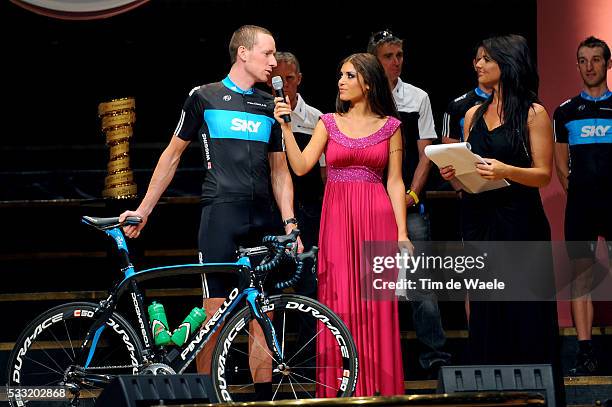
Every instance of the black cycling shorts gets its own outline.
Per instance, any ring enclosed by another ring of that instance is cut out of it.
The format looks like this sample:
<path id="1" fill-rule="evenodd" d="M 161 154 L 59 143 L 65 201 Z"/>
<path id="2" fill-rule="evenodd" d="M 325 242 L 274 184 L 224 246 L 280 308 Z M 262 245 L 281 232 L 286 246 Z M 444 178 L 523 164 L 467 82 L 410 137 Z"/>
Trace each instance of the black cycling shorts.
<path id="1" fill-rule="evenodd" d="M 262 238 L 266 235 L 277 235 L 284 234 L 280 217 L 273 209 L 269 202 L 239 201 L 226 203 L 217 203 L 205 205 L 202 209 L 199 238 L 200 261 L 205 263 L 228 262 L 235 262 L 237 258 L 236 250 L 239 246 L 248 247 L 262 246 Z M 203 297 L 208 298 L 226 298 L 232 287 L 236 287 L 238 283 L 237 276 L 224 273 L 210 273 L 203 276 Z"/>
<path id="2" fill-rule="evenodd" d="M 565 239 L 567 243 L 567 249 L 570 259 L 594 258 L 594 251 L 597 246 L 597 241 L 599 236 L 603 237 L 610 244 L 612 240 L 612 209 L 608 206 L 612 196 L 609 188 L 597 188 L 593 189 L 579 188 L 573 188 L 569 187 L 565 216 Z"/>

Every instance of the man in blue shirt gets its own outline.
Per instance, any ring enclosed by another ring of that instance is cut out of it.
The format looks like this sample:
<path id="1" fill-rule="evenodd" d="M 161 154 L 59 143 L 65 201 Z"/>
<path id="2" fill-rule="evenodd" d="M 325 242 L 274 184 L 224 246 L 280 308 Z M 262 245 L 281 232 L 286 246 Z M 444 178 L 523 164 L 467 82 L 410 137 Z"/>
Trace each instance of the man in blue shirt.
<path id="1" fill-rule="evenodd" d="M 597 373 L 598 363 L 591 341 L 591 334 L 593 322 L 593 305 L 590 293 L 597 278 L 594 272 L 595 254 L 599 235 L 606 240 L 609 254 L 612 254 L 612 212 L 609 207 L 612 197 L 612 115 L 612 94 L 607 85 L 607 71 L 612 68 L 610 48 L 604 41 L 591 36 L 580 43 L 577 53 L 577 66 L 583 82 L 583 92 L 561 104 L 554 113 L 555 155 L 558 178 L 567 194 L 567 201 L 565 217 L 565 238 L 575 274 L 572 289 L 572 314 L 578 337 L 578 349 L 575 366 L 569 373 L 575 375 L 589 375 Z"/>

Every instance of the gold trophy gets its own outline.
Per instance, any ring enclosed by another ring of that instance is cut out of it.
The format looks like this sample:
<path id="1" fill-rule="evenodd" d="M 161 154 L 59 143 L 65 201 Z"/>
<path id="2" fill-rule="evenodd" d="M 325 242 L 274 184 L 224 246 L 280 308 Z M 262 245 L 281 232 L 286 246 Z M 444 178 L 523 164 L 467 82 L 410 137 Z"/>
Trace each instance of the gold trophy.
<path id="1" fill-rule="evenodd" d="M 137 187 L 133 180 L 133 172 L 130 167 L 129 148 L 129 140 L 133 134 L 133 125 L 136 119 L 135 112 L 135 102 L 134 98 L 113 99 L 109 102 L 100 103 L 98 107 L 98 114 L 102 121 L 102 130 L 106 137 L 106 143 L 110 150 L 110 159 L 107 167 L 109 175 L 105 177 L 105 187 L 101 195 L 106 198 L 119 199 L 135 198 L 137 194 Z"/>

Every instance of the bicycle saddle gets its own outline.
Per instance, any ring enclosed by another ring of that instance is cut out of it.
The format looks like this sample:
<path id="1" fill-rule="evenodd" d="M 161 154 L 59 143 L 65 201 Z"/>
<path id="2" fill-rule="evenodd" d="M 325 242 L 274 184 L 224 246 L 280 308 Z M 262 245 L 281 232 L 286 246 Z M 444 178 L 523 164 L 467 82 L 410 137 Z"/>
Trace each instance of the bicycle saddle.
<path id="1" fill-rule="evenodd" d="M 119 221 L 119 217 L 102 218 L 86 216 L 82 216 L 82 222 L 86 224 L 94 227 L 100 230 L 104 230 L 116 227 L 123 225 Z M 123 224 L 124 225 L 136 225 L 141 223 L 142 219 L 138 217 L 127 217 Z"/>

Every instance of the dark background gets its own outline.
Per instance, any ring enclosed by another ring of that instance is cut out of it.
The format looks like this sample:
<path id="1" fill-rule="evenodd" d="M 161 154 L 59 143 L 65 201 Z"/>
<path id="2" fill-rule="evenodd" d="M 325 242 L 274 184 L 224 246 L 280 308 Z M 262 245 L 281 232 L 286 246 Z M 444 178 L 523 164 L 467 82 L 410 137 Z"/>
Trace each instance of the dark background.
<path id="1" fill-rule="evenodd" d="M 69 21 L 40 16 L 4 0 L 0 2 L 0 93 L 2 100 L 0 111 L 0 220 L 7 231 L 0 247 L 3 280 L 0 294 L 35 293 L 18 300 L 0 302 L 4 323 L 0 344 L 13 342 L 25 324 L 45 309 L 64 301 L 51 295 L 40 301 L 32 301 L 40 292 L 100 290 L 102 297 L 119 274 L 108 272 L 114 265 L 105 253 L 104 236 L 79 224 L 80 215 L 113 216 L 137 205 L 137 201 L 87 200 L 75 202 L 22 202 L 26 200 L 65 198 L 99 198 L 104 185 L 108 152 L 97 115 L 98 103 L 129 95 L 136 98 L 137 123 L 131 145 L 131 160 L 141 197 L 145 191 L 151 171 L 176 126 L 184 99 L 194 86 L 223 79 L 230 67 L 227 46 L 232 32 L 242 24 L 264 25 L 275 34 L 278 50 L 293 51 L 300 60 L 304 75 L 301 92 L 308 102 L 326 113 L 333 109 L 336 92 L 336 69 L 340 60 L 352 53 L 364 51 L 370 33 L 388 28 L 405 40 L 405 62 L 403 79 L 429 92 L 437 130 L 441 130 L 442 114 L 449 101 L 476 86 L 471 64 L 475 43 L 491 35 L 517 33 L 526 36 L 535 58 L 537 29 L 536 0 L 376 1 L 371 2 L 341 1 L 154 0 L 130 12 L 104 20 Z M 194 261 L 200 207 L 190 199 L 159 204 L 141 238 L 129 243 L 137 269 Z M 166 195 L 198 195 L 202 171 L 200 147 L 193 143 Z M 450 240 L 457 229 L 456 203 L 450 199 L 432 199 L 434 240 Z M 446 331 L 466 329 L 462 303 L 441 303 L 443 322 Z M 406 379 L 422 378 L 417 363 L 418 343 L 404 336 Z M 189 297 L 166 298 L 163 302 L 180 317 L 186 315 L 185 304 L 199 304 L 199 294 Z M 463 364 L 464 336 L 453 336 L 447 344 L 456 364 Z M 400 305 L 402 332 L 411 328 L 410 308 L 406 303 Z M 565 337 L 564 366 L 568 367 L 574 354 L 574 338 Z M 0 349 L 0 384 L 10 346 Z M 594 336 L 596 345 L 605 350 L 609 340 L 603 335 Z"/>
<path id="2" fill-rule="evenodd" d="M 518 33 L 526 36 L 534 52 L 536 45 L 536 0 L 395 1 L 363 3 L 353 1 L 314 1 L 306 2 L 226 0 L 153 0 L 143 6 L 121 15 L 102 20 L 80 21 L 59 20 L 38 15 L 5 1 L 0 4 L 0 32 L 2 57 L 2 141 L 0 149 L 0 200 L 100 197 L 108 156 L 97 113 L 97 103 L 124 96 L 135 96 L 137 117 L 131 155 L 140 194 L 144 193 L 150 172 L 176 125 L 184 99 L 194 86 L 223 79 L 230 67 L 227 46 L 232 32 L 242 24 L 257 24 L 268 28 L 275 34 L 277 49 L 292 51 L 299 57 L 304 75 L 301 91 L 307 102 L 325 112 L 333 109 L 336 91 L 336 70 L 340 60 L 351 53 L 364 51 L 371 33 L 386 28 L 405 40 L 405 62 L 403 79 L 427 91 L 431 98 L 438 134 L 441 130 L 442 113 L 449 101 L 476 85 L 471 65 L 474 45 L 482 39 L 495 34 Z M 200 175 L 201 156 L 195 142 L 186 155 L 176 181 L 168 191 L 168 195 L 199 194 L 199 183 L 192 175 Z"/>

